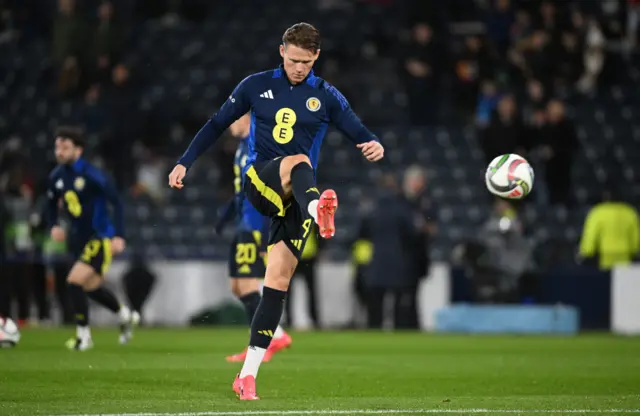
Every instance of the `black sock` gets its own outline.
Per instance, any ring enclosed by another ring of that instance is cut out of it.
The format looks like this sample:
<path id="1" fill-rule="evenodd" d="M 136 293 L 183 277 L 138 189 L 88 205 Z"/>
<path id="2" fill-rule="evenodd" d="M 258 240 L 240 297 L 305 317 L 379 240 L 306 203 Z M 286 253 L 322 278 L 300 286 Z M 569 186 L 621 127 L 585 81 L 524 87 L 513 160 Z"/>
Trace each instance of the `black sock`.
<path id="1" fill-rule="evenodd" d="M 120 308 L 120 304 L 113 293 L 109 290 L 103 287 L 99 287 L 99 288 L 93 291 L 87 292 L 87 295 L 93 300 L 115 313 L 119 312 Z"/>
<path id="2" fill-rule="evenodd" d="M 248 345 L 265 349 L 269 347 L 275 331 L 279 324 L 283 311 L 286 292 L 266 287 L 264 286 L 262 298 L 255 313 L 251 326 L 250 343 Z"/>
<path id="3" fill-rule="evenodd" d="M 77 325 L 85 327 L 88 326 L 89 320 L 89 314 L 88 301 L 87 296 L 82 287 L 78 285 L 73 283 L 68 283 L 68 291 L 71 303 L 72 308 Z"/>
<path id="4" fill-rule="evenodd" d="M 256 312 L 261 300 L 261 295 L 257 290 L 256 292 L 252 292 L 239 297 L 239 299 L 244 305 L 248 318 L 248 322 L 250 323 L 252 322 Z"/>
<path id="5" fill-rule="evenodd" d="M 306 163 L 300 163 L 293 167 L 291 174 L 292 189 L 294 197 L 303 211 L 305 216 L 307 215 L 307 207 L 311 201 L 319 199 L 320 194 L 316 186 L 313 169 Z"/>

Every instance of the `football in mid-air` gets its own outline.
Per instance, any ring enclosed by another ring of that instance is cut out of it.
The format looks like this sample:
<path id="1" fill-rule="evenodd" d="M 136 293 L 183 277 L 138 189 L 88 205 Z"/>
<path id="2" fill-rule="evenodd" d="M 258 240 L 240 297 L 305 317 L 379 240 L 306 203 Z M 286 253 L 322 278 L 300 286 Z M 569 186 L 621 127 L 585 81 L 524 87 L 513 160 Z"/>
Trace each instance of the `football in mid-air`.
<path id="1" fill-rule="evenodd" d="M 20 333 L 17 325 L 12 319 L 0 317 L 0 348 L 11 348 L 17 345 L 20 340 Z"/>
<path id="2" fill-rule="evenodd" d="M 528 195 L 532 189 L 534 181 L 534 173 L 532 168 L 526 159 L 516 154 L 504 154 L 492 160 L 487 169 L 485 176 L 485 180 L 487 188 L 491 193 L 497 196 L 508 199 L 521 199 Z"/>

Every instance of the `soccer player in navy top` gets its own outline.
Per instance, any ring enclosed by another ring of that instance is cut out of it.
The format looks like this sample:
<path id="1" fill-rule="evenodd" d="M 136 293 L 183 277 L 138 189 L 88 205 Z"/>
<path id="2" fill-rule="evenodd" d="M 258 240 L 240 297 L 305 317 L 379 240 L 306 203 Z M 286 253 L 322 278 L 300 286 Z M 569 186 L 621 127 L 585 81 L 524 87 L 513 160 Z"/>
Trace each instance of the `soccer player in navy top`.
<path id="1" fill-rule="evenodd" d="M 250 133 L 250 115 L 246 114 L 232 124 L 229 129 L 234 137 L 240 138 L 234 160 L 234 176 L 235 198 L 226 208 L 224 213 L 216 226 L 216 231 L 220 233 L 224 225 L 234 213 L 236 225 L 236 233 L 229 256 L 229 273 L 232 291 L 245 307 L 250 323 L 253 319 L 261 298 L 260 289 L 260 281 L 265 275 L 266 240 L 268 236 L 268 218 L 259 213 L 246 199 L 242 185 L 242 171 L 248 161 L 248 137 Z M 269 361 L 272 355 L 290 345 L 292 341 L 290 336 L 278 325 L 263 361 Z M 228 362 L 243 362 L 246 356 L 247 351 L 227 357 Z"/>
<path id="2" fill-rule="evenodd" d="M 231 123 L 250 110 L 251 118 L 248 161 L 243 170 L 243 188 L 248 199 L 259 212 L 271 218 L 268 259 L 262 299 L 252 321 L 248 352 L 242 369 L 233 383 L 233 389 L 241 400 L 257 400 L 255 378 L 281 318 L 285 296 L 292 276 L 314 222 L 318 224 L 320 235 L 324 238 L 332 238 L 335 232 L 334 217 L 338 204 L 336 193 L 329 189 L 320 194 L 316 186 L 316 171 L 321 145 L 329 124 L 334 123 L 362 152 L 366 159 L 373 162 L 383 158 L 384 149 L 377 139 L 362 123 L 352 110 L 343 95 L 334 87 L 313 73 L 312 68 L 320 53 L 320 35 L 317 29 L 306 23 L 298 23 L 285 31 L 279 50 L 284 63 L 278 68 L 249 76 L 238 85 L 216 114 L 212 116 L 197 134 L 169 176 L 169 186 L 182 189 L 187 171 L 199 156 L 208 149 Z"/>
<path id="3" fill-rule="evenodd" d="M 127 343 L 131 337 L 132 316 L 129 308 L 120 304 L 113 293 L 102 285 L 105 274 L 111 262 L 112 255 L 122 252 L 125 247 L 122 203 L 116 189 L 102 172 L 81 157 L 85 146 L 82 130 L 71 127 L 60 127 L 56 133 L 55 146 L 55 155 L 58 165 L 50 174 L 48 184 L 48 193 L 47 220 L 51 230 L 51 238 L 56 241 L 67 241 L 68 249 L 77 258 L 67 278 L 69 295 L 75 316 L 77 327 L 76 337 L 67 342 L 67 348 L 83 351 L 93 346 L 89 325 L 89 311 L 87 295 L 92 299 L 118 315 L 121 324 L 120 343 Z M 61 207 L 71 223 L 68 235 L 58 223 L 58 215 Z M 107 205 L 110 202 L 114 212 L 114 222 L 110 219 Z"/>

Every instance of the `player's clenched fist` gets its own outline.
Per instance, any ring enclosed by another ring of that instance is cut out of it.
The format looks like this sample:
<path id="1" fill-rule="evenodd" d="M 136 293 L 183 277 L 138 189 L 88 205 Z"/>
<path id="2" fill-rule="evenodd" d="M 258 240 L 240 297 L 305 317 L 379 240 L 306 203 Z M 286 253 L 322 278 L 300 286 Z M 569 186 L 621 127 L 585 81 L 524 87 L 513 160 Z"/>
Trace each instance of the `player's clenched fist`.
<path id="1" fill-rule="evenodd" d="M 183 180 L 186 174 L 186 170 L 185 166 L 178 164 L 173 169 L 169 176 L 169 186 L 173 188 L 182 189 L 184 185 L 183 184 Z"/>
<path id="2" fill-rule="evenodd" d="M 381 160 L 384 155 L 384 147 L 377 141 L 373 140 L 365 143 L 358 144 L 357 147 L 361 149 L 362 153 L 365 157 L 365 158 L 371 162 L 375 162 Z"/>
<path id="3" fill-rule="evenodd" d="M 125 250 L 126 244 L 124 239 L 120 237 L 113 237 L 111 240 L 111 249 L 113 254 L 119 254 L 123 252 Z"/>

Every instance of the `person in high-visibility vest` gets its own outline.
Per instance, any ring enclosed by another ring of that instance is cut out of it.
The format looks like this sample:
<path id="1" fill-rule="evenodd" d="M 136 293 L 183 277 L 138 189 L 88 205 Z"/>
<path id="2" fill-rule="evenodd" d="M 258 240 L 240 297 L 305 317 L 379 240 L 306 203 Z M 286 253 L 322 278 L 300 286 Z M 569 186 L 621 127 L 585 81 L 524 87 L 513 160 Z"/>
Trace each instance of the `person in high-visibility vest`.
<path id="1" fill-rule="evenodd" d="M 587 259 L 597 259 L 599 268 L 603 270 L 609 270 L 616 266 L 629 264 L 640 252 L 640 222 L 638 212 L 633 206 L 617 199 L 612 192 L 606 192 L 602 202 L 594 206 L 588 214 L 584 224 L 582 237 L 580 243 L 580 257 Z"/>

